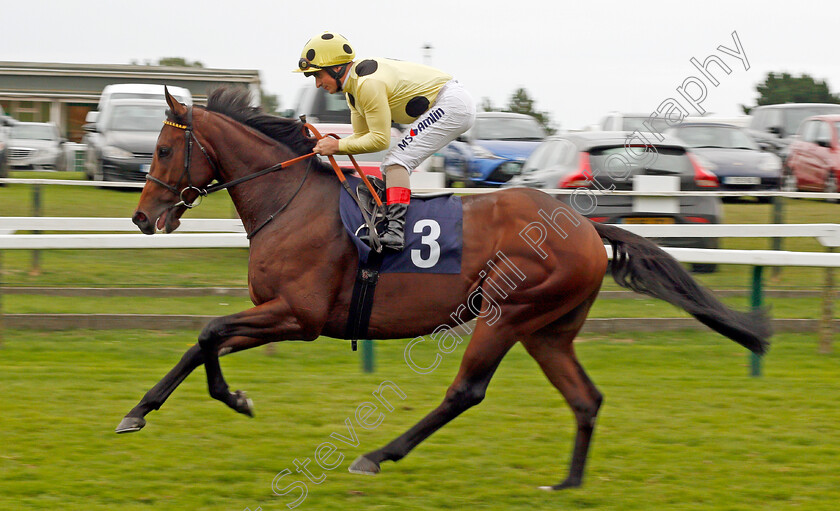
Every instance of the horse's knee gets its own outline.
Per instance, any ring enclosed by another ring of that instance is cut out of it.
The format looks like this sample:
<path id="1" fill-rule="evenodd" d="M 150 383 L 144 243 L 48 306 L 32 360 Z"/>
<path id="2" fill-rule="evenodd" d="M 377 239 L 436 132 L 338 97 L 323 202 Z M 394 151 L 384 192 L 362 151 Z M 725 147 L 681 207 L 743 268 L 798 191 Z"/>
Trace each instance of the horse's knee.
<path id="1" fill-rule="evenodd" d="M 485 398 L 486 385 L 478 384 L 458 384 L 450 387 L 447 392 L 444 402 L 449 406 L 457 410 L 462 411 L 479 404 Z"/>
<path id="2" fill-rule="evenodd" d="M 585 399 L 583 398 L 577 399 L 570 400 L 570 404 L 580 427 L 594 427 L 595 421 L 603 400 L 603 396 L 599 393 L 590 399 Z"/>

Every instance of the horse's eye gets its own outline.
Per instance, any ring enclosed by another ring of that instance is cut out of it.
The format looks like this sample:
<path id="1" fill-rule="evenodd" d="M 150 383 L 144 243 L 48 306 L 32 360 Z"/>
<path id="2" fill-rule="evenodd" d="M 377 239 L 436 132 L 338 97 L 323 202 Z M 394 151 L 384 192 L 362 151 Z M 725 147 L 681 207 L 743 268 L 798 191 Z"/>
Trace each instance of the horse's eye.
<path id="1" fill-rule="evenodd" d="M 162 146 L 158 148 L 158 156 L 159 158 L 163 158 L 169 156 L 171 153 L 171 148 L 166 146 Z"/>

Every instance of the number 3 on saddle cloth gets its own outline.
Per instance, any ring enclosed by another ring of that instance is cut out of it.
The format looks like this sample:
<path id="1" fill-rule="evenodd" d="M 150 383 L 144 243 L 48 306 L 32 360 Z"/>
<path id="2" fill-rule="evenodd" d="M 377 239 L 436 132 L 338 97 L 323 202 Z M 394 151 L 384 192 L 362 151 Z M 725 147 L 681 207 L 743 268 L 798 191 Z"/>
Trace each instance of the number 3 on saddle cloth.
<path id="1" fill-rule="evenodd" d="M 426 198 L 413 196 L 406 215 L 405 236 L 405 249 L 401 252 L 384 250 L 380 273 L 420 273 L 459 274 L 461 269 L 462 247 L 462 205 L 460 197 L 447 194 Z M 373 249 L 358 237 L 367 233 L 367 227 L 357 204 L 346 192 L 342 191 L 340 201 L 340 215 L 343 223 L 358 251 L 361 266 L 367 263 Z M 356 190 L 361 201 L 371 212 L 373 202 L 369 192 L 359 178 L 348 176 L 347 179 L 352 189 Z M 382 181 L 375 178 L 369 178 L 376 189 L 385 189 L 381 186 Z"/>
<path id="2" fill-rule="evenodd" d="M 358 251 L 359 265 L 352 295 L 344 338 L 352 340 L 352 349 L 356 351 L 356 340 L 367 338 L 368 324 L 373 304 L 375 288 L 380 273 L 428 273 L 459 274 L 461 270 L 463 212 L 461 198 L 450 194 L 426 198 L 412 197 L 406 216 L 405 235 L 405 249 L 401 252 L 385 251 L 381 254 L 376 253 L 358 236 L 367 232 L 367 226 L 356 202 L 346 191 L 342 190 L 340 197 L 340 214 L 342 222 Z M 355 190 L 363 206 L 369 213 L 375 209 L 375 203 L 360 178 L 346 176 L 351 190 Z M 382 197 L 384 189 L 381 181 L 371 177 L 372 183 Z M 376 215 L 374 222 L 383 219 L 381 213 Z"/>

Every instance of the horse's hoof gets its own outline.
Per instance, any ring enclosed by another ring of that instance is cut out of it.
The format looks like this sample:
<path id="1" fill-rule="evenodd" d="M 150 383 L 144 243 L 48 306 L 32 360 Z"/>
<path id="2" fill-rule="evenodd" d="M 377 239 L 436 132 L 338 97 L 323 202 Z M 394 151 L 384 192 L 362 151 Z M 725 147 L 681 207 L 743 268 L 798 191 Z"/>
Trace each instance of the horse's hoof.
<path id="1" fill-rule="evenodd" d="M 254 416 L 254 406 L 253 402 L 247 395 L 244 391 L 238 390 L 234 393 L 236 400 L 234 409 L 239 412 L 253 418 Z"/>
<path id="2" fill-rule="evenodd" d="M 556 485 L 550 486 L 539 486 L 538 489 L 546 491 L 557 491 L 569 488 L 575 488 L 581 486 L 581 482 L 571 481 L 567 481 L 569 480 L 563 482 Z"/>
<path id="3" fill-rule="evenodd" d="M 125 416 L 115 430 L 115 432 L 119 434 L 124 433 L 128 433 L 138 431 L 143 428 L 146 424 L 145 418 L 139 417 L 133 417 Z"/>
<path id="4" fill-rule="evenodd" d="M 357 474 L 370 475 L 374 475 L 380 472 L 380 465 L 370 460 L 364 456 L 359 456 L 348 469 L 351 473 Z"/>

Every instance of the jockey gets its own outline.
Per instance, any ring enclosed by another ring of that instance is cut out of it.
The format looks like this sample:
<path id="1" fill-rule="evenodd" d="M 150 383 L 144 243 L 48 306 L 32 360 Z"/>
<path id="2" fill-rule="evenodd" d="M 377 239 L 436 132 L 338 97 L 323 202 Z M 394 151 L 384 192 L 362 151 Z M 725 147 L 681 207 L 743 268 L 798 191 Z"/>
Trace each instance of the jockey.
<path id="1" fill-rule="evenodd" d="M 382 164 L 382 174 L 385 180 L 387 228 L 381 236 L 383 246 L 398 251 L 403 251 L 405 216 L 410 200 L 410 173 L 426 159 L 470 128 L 475 120 L 475 106 L 473 98 L 452 76 L 434 68 L 414 63 L 381 58 L 354 61 L 355 53 L 347 40 L 337 33 L 325 32 L 310 39 L 304 47 L 296 71 L 315 78 L 315 85 L 331 94 L 346 92 L 354 134 L 339 140 L 327 136 L 317 142 L 313 152 L 321 155 L 370 153 L 389 149 L 391 122 L 407 125 L 402 138 L 387 154 Z"/>

